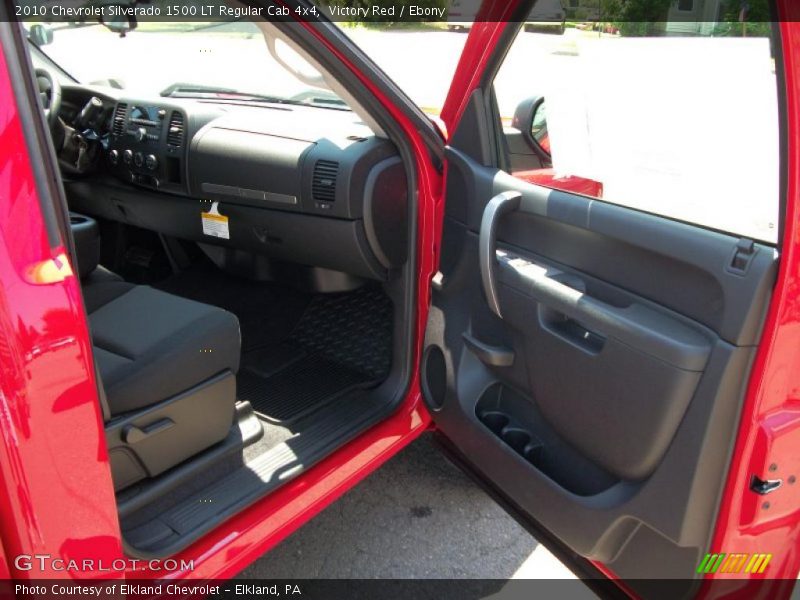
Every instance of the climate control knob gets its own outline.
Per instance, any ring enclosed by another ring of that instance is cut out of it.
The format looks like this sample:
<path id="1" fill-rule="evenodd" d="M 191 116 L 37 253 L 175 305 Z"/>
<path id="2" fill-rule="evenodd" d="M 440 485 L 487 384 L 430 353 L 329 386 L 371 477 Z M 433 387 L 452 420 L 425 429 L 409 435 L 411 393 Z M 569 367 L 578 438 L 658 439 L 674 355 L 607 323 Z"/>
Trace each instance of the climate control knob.
<path id="1" fill-rule="evenodd" d="M 123 153 L 123 161 L 126 165 L 130 165 L 132 163 L 133 159 L 133 154 L 132 150 L 128 149 L 126 149 Z"/>
<path id="2" fill-rule="evenodd" d="M 148 154 L 145 158 L 145 165 L 148 170 L 155 170 L 158 165 L 158 161 L 156 156 L 152 154 Z"/>
<path id="3" fill-rule="evenodd" d="M 136 152 L 134 156 L 134 165 L 137 167 L 142 167 L 144 162 L 144 157 L 142 153 L 140 152 Z"/>
<path id="4" fill-rule="evenodd" d="M 118 150 L 114 149 L 111 149 L 108 155 L 109 162 L 113 165 L 117 165 L 119 161 L 119 154 Z"/>

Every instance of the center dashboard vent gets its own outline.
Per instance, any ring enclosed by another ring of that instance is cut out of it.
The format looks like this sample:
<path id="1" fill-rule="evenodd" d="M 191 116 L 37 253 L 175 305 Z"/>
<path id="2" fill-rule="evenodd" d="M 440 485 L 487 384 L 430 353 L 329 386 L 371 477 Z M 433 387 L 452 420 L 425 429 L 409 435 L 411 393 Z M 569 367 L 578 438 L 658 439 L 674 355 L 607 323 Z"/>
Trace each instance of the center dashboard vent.
<path id="1" fill-rule="evenodd" d="M 116 107 L 113 119 L 112 132 L 115 135 L 121 135 L 125 132 L 128 107 L 127 103 L 119 103 Z"/>
<path id="2" fill-rule="evenodd" d="M 172 146 L 179 146 L 182 144 L 184 133 L 184 118 L 182 113 L 178 111 L 173 111 L 170 117 L 167 139 L 167 143 Z"/>
<path id="3" fill-rule="evenodd" d="M 339 167 L 339 163 L 335 161 L 322 160 L 318 160 L 315 165 L 312 180 L 312 196 L 315 201 L 330 202 L 335 201 L 336 183 Z"/>

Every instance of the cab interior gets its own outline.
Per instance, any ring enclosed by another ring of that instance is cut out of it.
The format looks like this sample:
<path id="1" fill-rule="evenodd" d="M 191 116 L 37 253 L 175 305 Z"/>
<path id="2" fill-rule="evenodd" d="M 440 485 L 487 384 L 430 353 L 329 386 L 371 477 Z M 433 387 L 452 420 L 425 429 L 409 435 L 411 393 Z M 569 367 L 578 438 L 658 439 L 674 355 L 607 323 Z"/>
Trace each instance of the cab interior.
<path id="1" fill-rule="evenodd" d="M 408 382 L 414 285 L 414 175 L 401 139 L 391 132 L 390 119 L 362 101 L 366 90 L 347 87 L 276 24 L 258 23 L 269 47 L 279 38 L 318 70 L 316 85 L 306 95 L 282 99 L 181 83 L 153 95 L 132 91 L 108 81 L 84 83 L 70 77 L 33 41 L 29 50 L 68 204 L 73 268 L 79 276 L 91 336 L 102 413 L 123 538 L 130 556 L 157 557 L 176 553 L 232 515 L 278 488 L 392 413 L 402 399 Z"/>

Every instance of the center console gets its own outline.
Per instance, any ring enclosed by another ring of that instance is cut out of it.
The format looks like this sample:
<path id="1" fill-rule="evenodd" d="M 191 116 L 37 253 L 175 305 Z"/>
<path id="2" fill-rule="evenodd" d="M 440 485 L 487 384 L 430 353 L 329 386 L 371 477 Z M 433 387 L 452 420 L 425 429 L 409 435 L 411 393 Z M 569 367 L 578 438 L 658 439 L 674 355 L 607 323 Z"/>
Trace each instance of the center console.
<path id="1" fill-rule="evenodd" d="M 98 265 L 100 257 L 100 236 L 98 224 L 96 220 L 88 216 L 70 211 L 69 216 L 72 233 L 74 241 L 78 273 L 81 279 L 90 274 Z"/>
<path id="2" fill-rule="evenodd" d="M 186 153 L 186 115 L 180 108 L 146 103 L 120 102 L 115 107 L 110 138 L 107 153 L 107 162 L 112 172 L 122 179 L 138 185 L 174 193 L 186 193 L 185 169 Z"/>

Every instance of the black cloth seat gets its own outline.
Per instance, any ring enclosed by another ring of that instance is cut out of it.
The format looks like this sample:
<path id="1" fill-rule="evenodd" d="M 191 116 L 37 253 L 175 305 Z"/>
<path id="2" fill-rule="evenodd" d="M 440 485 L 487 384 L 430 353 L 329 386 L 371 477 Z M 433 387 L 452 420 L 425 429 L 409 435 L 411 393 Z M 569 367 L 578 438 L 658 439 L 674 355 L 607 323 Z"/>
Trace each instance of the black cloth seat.
<path id="1" fill-rule="evenodd" d="M 130 284 L 104 269 L 98 268 L 83 280 L 83 292 L 93 340 L 95 359 L 103 384 L 111 417 L 152 405 L 190 389 L 224 371 L 237 372 L 240 358 L 240 332 L 237 318 L 225 310 L 162 292 L 147 286 Z"/>
<path id="2" fill-rule="evenodd" d="M 70 213 L 74 234 L 72 258 L 80 264 L 72 266 L 79 274 L 93 345 L 94 362 L 99 382 L 98 393 L 105 423 L 105 433 L 115 490 L 124 489 L 144 479 L 155 477 L 225 440 L 230 433 L 236 412 L 236 373 L 239 367 L 241 342 L 238 318 L 225 310 L 159 291 L 147 286 L 131 284 L 99 265 L 99 227 L 91 217 Z"/>

